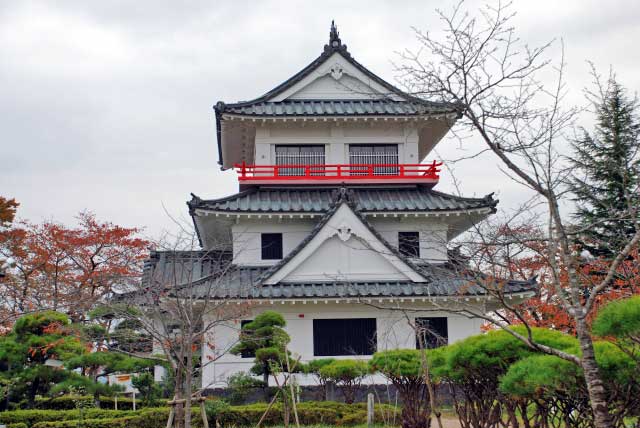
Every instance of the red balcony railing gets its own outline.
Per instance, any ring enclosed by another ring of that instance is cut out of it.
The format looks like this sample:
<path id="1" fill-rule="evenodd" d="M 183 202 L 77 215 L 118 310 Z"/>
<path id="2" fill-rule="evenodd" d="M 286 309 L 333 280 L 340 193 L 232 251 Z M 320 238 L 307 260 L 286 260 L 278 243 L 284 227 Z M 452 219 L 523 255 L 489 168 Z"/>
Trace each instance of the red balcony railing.
<path id="1" fill-rule="evenodd" d="M 428 164 L 344 164 L 322 165 L 253 165 L 239 164 L 235 165 L 239 181 L 245 184 L 265 184 L 318 182 L 333 183 L 350 182 L 373 183 L 438 183 L 441 162 L 434 161 Z"/>

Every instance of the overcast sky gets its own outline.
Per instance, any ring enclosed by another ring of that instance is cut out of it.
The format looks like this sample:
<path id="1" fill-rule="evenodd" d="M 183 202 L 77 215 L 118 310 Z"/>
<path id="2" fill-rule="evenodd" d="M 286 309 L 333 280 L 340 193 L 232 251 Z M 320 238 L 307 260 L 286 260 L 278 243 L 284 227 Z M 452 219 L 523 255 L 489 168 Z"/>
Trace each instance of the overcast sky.
<path id="1" fill-rule="evenodd" d="M 221 197 L 237 191 L 235 172 L 218 170 L 213 105 L 220 100 L 230 102 L 255 98 L 288 78 L 318 56 L 327 40 L 330 21 L 335 18 L 342 39 L 356 59 L 382 77 L 393 83 L 395 51 L 418 46 L 410 26 L 426 30 L 440 28 L 434 7 L 448 7 L 449 1 L 168 1 L 148 0 L 124 1 L 0 1 L 0 194 L 20 201 L 19 217 L 36 221 L 52 219 L 71 224 L 77 212 L 88 209 L 102 219 L 128 226 L 143 226 L 151 237 L 172 226 L 163 205 L 174 215 L 187 216 L 185 203 L 191 191 L 205 198 Z M 515 0 L 516 22 L 521 38 L 533 44 L 560 37 L 564 39 L 569 69 L 570 102 L 582 103 L 581 90 L 589 81 L 585 60 L 592 59 L 603 72 L 613 64 L 621 82 L 634 91 L 640 87 L 640 1 L 542 0 Z M 513 206 L 523 197 L 519 189 L 508 183 L 498 170 L 498 162 L 490 156 L 457 166 L 456 175 L 468 197 L 496 191 L 503 207 Z M 456 155 L 457 142 L 443 139 L 438 148 L 443 157 Z M 445 171 L 438 190 L 452 191 L 451 179 Z"/>

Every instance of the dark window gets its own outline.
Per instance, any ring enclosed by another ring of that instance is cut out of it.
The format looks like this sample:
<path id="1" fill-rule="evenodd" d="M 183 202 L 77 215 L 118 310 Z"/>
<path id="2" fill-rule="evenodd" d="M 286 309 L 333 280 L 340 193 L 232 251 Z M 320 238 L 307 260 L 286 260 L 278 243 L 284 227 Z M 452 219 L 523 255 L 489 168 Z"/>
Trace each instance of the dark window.
<path id="1" fill-rule="evenodd" d="M 325 149 L 324 145 L 275 145 L 276 165 L 281 166 L 288 166 L 290 167 L 278 168 L 277 176 L 300 176 L 307 174 L 306 168 L 309 167 L 309 174 L 315 176 L 324 175 L 325 153 Z"/>
<path id="2" fill-rule="evenodd" d="M 416 326 L 418 329 L 416 337 L 416 348 L 420 349 L 420 334 L 422 337 L 422 342 L 426 348 L 430 349 L 448 345 L 448 325 L 446 317 L 432 317 L 430 318 L 416 318 Z"/>
<path id="3" fill-rule="evenodd" d="M 352 318 L 350 319 L 317 319 L 313 320 L 313 330 L 314 356 L 368 355 L 372 355 L 376 351 L 377 345 L 377 341 L 376 318 Z"/>
<path id="4" fill-rule="evenodd" d="M 401 254 L 409 257 L 420 258 L 420 251 L 419 232 L 398 232 L 398 248 Z"/>
<path id="5" fill-rule="evenodd" d="M 261 242 L 262 260 L 275 260 L 282 259 L 283 255 L 282 240 L 282 233 L 263 233 L 261 236 Z"/>
<path id="6" fill-rule="evenodd" d="M 241 352 L 241 357 L 244 358 L 254 358 L 255 356 L 255 352 L 251 351 L 245 351 Z M 253 321 L 254 320 L 241 320 L 241 331 L 243 327 L 244 328 L 245 325 Z"/>

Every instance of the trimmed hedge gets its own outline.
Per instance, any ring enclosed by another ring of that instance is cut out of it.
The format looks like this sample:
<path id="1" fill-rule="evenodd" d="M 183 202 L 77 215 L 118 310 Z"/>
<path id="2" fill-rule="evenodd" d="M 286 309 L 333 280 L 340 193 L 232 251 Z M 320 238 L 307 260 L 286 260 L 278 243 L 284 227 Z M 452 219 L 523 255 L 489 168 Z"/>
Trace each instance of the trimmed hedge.
<path id="1" fill-rule="evenodd" d="M 76 428 L 80 426 L 87 428 L 161 428 L 165 426 L 169 413 L 169 408 L 159 409 L 136 412 L 134 416 L 126 416 L 115 418 L 99 419 L 69 420 L 36 423 L 30 428 Z M 199 409 L 192 411 L 192 426 L 195 428 L 202 428 L 203 425 L 200 416 Z"/>
<path id="2" fill-rule="evenodd" d="M 65 395 L 60 397 L 50 398 L 36 398 L 36 408 L 40 409 L 57 410 L 69 410 L 76 409 L 79 403 L 84 407 L 93 407 L 94 401 L 93 396 L 71 395 Z M 132 410 L 134 401 L 130 398 L 118 396 L 118 410 Z M 115 397 L 100 397 L 101 408 L 108 409 L 114 409 L 115 405 Z M 166 404 L 166 400 L 158 400 L 149 407 L 159 407 Z M 136 399 L 136 405 L 137 409 L 145 407 L 140 399 Z"/>
<path id="3" fill-rule="evenodd" d="M 72 410 L 20 410 L 0 412 L 0 423 L 7 424 L 25 423 L 27 427 L 31 427 L 38 423 L 74 420 L 76 421 L 80 419 L 80 409 Z M 111 419 L 120 417 L 139 416 L 144 413 L 145 414 L 150 411 L 155 411 L 164 412 L 168 415 L 168 408 L 142 410 L 140 411 L 119 411 L 104 409 L 89 408 L 83 410 L 83 419 Z"/>
<path id="4" fill-rule="evenodd" d="M 304 402 L 296 404 L 301 425 L 331 425 L 348 426 L 366 424 L 366 403 L 361 403 L 350 405 L 344 403 L 330 402 Z M 215 415 L 209 414 L 208 419 L 212 422 L 216 421 L 223 426 L 255 426 L 267 407 L 265 402 L 242 406 L 233 406 L 226 409 L 222 409 Z M 266 426 L 283 425 L 283 411 L 281 403 L 276 403 L 265 418 L 263 424 Z M 383 420 L 384 415 L 396 411 L 392 406 L 384 405 L 375 405 L 375 418 L 379 421 Z"/>
<path id="5" fill-rule="evenodd" d="M 80 422 L 80 411 L 76 409 L 72 410 L 24 410 L 0 412 L 0 423 L 11 424 L 20 424 L 14 428 L 75 428 L 82 426 L 89 428 L 163 428 L 168 417 L 169 407 L 149 408 L 136 411 L 120 411 L 92 408 L 83 410 L 83 418 Z M 321 424 L 343 426 L 361 425 L 366 423 L 366 403 L 349 404 L 335 402 L 303 402 L 296 405 L 301 425 L 317 425 Z M 267 408 L 267 403 L 259 403 L 241 406 L 229 406 L 218 400 L 207 401 L 207 415 L 211 427 L 217 422 L 222 426 L 246 427 L 255 425 Z M 283 425 L 282 403 L 276 403 L 265 418 L 264 426 Z M 392 405 L 375 405 L 375 420 L 380 422 L 397 411 Z M 202 424 L 199 408 L 194 407 L 192 420 L 194 428 L 200 428 Z"/>

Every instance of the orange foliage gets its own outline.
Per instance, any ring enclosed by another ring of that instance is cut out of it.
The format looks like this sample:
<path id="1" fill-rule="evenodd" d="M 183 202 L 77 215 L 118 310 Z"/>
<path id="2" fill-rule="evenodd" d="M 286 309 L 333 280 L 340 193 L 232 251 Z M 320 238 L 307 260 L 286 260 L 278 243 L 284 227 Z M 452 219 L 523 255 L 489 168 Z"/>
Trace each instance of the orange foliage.
<path id="1" fill-rule="evenodd" d="M 0 197 L 0 227 L 8 227 L 13 221 L 15 216 L 16 210 L 19 205 L 15 199 L 7 199 L 1 196 Z"/>
<path id="2" fill-rule="evenodd" d="M 492 274 L 505 278 L 524 280 L 536 275 L 540 287 L 538 295 L 525 301 L 516 307 L 519 313 L 529 325 L 556 329 L 574 335 L 574 320 L 563 305 L 551 280 L 551 268 L 546 257 L 547 243 L 541 240 L 527 241 L 523 238 L 541 236 L 533 227 L 527 226 L 516 228 L 504 226 L 498 232 L 501 236 L 521 242 L 510 249 L 508 257 L 503 254 L 497 255 L 499 251 L 504 251 L 503 246 L 486 249 L 499 259 L 498 267 Z M 608 302 L 640 293 L 640 252 L 636 248 L 617 270 L 617 274 L 612 284 L 598 295 L 593 308 L 589 315 L 589 321 L 593 318 L 600 307 Z M 602 280 L 609 267 L 611 262 L 603 259 L 582 260 L 578 277 L 580 282 L 583 303 L 592 288 Z M 559 281 L 562 289 L 566 290 L 568 286 L 567 271 L 561 267 Z M 523 323 L 512 312 L 505 317 L 514 324 Z"/>
<path id="3" fill-rule="evenodd" d="M 51 309 L 66 312 L 75 321 L 82 320 L 85 313 L 101 299 L 119 287 L 126 287 L 133 284 L 141 274 L 142 263 L 147 256 L 148 242 L 138 237 L 139 229 L 122 227 L 108 222 L 99 222 L 93 214 L 84 212 L 78 216 L 78 226 L 70 228 L 58 223 L 48 222 L 37 224 L 22 222 L 7 230 L 0 232 L 0 254 L 14 259 L 15 265 L 0 282 L 0 307 L 4 310 L 3 319 L 14 318 L 29 311 Z"/>

